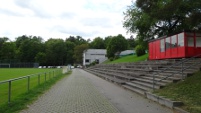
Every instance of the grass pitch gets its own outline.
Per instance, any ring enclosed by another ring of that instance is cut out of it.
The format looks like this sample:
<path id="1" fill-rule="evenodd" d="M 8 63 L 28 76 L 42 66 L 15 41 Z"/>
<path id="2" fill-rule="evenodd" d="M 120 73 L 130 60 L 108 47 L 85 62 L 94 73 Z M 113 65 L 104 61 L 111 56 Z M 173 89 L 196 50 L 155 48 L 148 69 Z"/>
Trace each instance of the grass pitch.
<path id="1" fill-rule="evenodd" d="M 56 70 L 54 69 L 47 69 L 29 68 L 0 68 L 0 82 L 3 81 L 20 77 L 30 75 L 35 74 L 35 76 L 31 76 L 30 79 L 30 85 L 29 89 L 32 89 L 38 85 L 44 83 L 45 81 L 45 72 L 49 72 L 46 75 L 46 81 L 50 80 L 53 76 L 53 70 Z M 16 81 L 12 81 L 11 84 L 11 101 L 17 97 L 19 95 L 28 92 L 28 78 L 24 78 Z M 0 84 L 0 105 L 5 104 L 7 101 L 8 103 L 8 86 L 9 88 L 8 82 L 6 83 Z M 41 73 L 40 75 L 39 77 L 39 73 Z M 52 73 L 49 73 L 50 72 Z"/>

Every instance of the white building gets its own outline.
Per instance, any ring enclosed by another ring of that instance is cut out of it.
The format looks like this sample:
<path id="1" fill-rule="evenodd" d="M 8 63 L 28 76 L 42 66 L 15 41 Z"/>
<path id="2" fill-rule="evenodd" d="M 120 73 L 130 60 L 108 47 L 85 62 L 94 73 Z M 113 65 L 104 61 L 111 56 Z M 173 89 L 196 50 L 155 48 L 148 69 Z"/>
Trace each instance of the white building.
<path id="1" fill-rule="evenodd" d="M 83 66 L 89 65 L 91 63 L 95 61 L 99 63 L 101 63 L 108 59 L 106 56 L 106 49 L 87 49 L 89 50 L 85 50 L 83 53 Z"/>

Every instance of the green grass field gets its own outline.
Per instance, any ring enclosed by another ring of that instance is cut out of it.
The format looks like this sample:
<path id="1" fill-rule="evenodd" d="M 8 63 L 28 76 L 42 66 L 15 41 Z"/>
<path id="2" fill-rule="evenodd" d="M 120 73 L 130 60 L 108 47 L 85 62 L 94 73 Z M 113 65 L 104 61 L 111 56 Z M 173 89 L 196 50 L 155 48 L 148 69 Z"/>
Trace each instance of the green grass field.
<path id="1" fill-rule="evenodd" d="M 145 54 L 145 55 L 138 57 L 135 55 L 131 55 L 122 57 L 118 59 L 111 61 L 107 60 L 109 61 L 103 62 L 107 64 L 116 63 L 120 63 L 129 62 L 133 62 L 144 61 L 148 58 L 148 54 Z"/>
<path id="2" fill-rule="evenodd" d="M 45 81 L 45 72 L 49 72 L 46 75 L 46 81 L 47 81 L 53 77 L 53 70 L 56 70 L 54 69 L 46 69 L 28 68 L 4 68 L 0 69 L 0 81 L 4 81 L 7 80 L 24 76 L 28 75 L 35 74 L 35 76 L 31 76 L 30 79 L 30 89 L 32 89 L 38 85 L 39 84 L 38 80 L 39 78 L 38 73 L 42 73 L 40 75 L 40 84 L 44 83 Z M 11 101 L 17 97 L 19 95 L 27 92 L 28 90 L 27 83 L 28 85 L 28 78 L 24 78 L 26 79 L 22 79 L 15 81 L 11 82 Z M 3 83 L 5 84 L 0 84 L 0 105 L 4 104 L 4 103 L 8 102 L 8 83 Z M 52 73 L 49 73 L 50 72 Z"/>

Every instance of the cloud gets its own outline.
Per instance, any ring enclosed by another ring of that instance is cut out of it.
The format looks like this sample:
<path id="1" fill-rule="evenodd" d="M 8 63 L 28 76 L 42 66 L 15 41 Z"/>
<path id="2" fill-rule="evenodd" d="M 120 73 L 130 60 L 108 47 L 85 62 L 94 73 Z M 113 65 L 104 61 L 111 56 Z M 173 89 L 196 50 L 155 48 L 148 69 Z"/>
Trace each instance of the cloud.
<path id="1" fill-rule="evenodd" d="M 100 26 L 105 28 L 106 27 L 111 27 L 110 23 L 111 23 L 110 19 L 108 18 L 103 18 L 105 17 L 100 18 L 96 17 L 92 18 L 94 17 L 88 17 L 90 18 L 85 18 L 81 20 L 81 23 L 85 26 L 92 26 L 90 27 Z"/>
<path id="2" fill-rule="evenodd" d="M 27 35 L 34 35 L 43 37 L 46 41 L 49 38 L 65 38 L 71 35 L 77 35 L 81 36 L 86 39 L 90 38 L 92 39 L 99 36 L 104 38 L 105 37 L 111 35 L 123 34 L 125 36 L 127 31 L 122 27 L 123 15 L 123 11 L 125 11 L 127 6 L 131 4 L 131 0 L 121 1 L 123 0 L 23 0 L 7 0 L 5 1 L 0 1 L 0 19 L 1 17 L 0 26 L 0 37 L 6 36 L 13 39 L 18 36 L 26 34 Z"/>

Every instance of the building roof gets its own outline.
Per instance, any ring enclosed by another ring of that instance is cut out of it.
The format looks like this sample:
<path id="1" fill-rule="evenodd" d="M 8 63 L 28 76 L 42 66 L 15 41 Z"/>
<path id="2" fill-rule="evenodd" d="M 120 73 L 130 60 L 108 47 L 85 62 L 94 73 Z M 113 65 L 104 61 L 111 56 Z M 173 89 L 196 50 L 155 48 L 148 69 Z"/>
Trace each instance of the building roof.
<path id="1" fill-rule="evenodd" d="M 130 54 L 134 54 L 134 50 L 124 50 L 126 51 L 122 51 L 120 54 L 120 56 L 129 55 Z"/>

